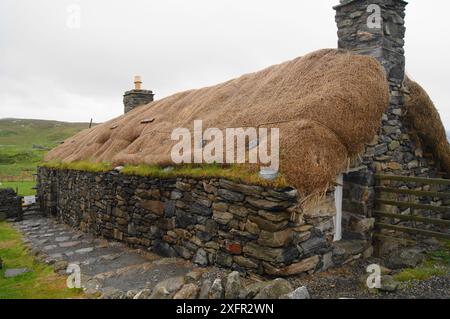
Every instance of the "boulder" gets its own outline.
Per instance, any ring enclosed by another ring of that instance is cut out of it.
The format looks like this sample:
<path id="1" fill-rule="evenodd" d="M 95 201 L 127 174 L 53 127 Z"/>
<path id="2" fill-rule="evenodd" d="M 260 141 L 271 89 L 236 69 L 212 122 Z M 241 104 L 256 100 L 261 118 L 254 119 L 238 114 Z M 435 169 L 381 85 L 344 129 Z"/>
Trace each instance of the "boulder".
<path id="1" fill-rule="evenodd" d="M 263 282 L 256 282 L 252 284 L 251 284 L 244 289 L 245 292 L 242 297 L 244 298 L 242 299 L 252 299 L 265 287 L 271 283 L 269 281 L 265 281 Z"/>
<path id="2" fill-rule="evenodd" d="M 165 280 L 157 284 L 154 288 L 150 296 L 148 297 L 151 299 L 171 299 L 174 294 L 179 290 L 186 284 L 186 280 L 184 276 L 181 276 L 177 277 L 172 277 Z"/>
<path id="3" fill-rule="evenodd" d="M 223 288 L 221 279 L 217 278 L 218 279 L 215 279 L 209 291 L 208 298 L 211 299 L 223 299 L 224 295 L 224 290 Z"/>
<path id="4" fill-rule="evenodd" d="M 111 287 L 107 287 L 103 289 L 102 288 L 102 293 L 99 299 L 123 299 L 125 298 L 125 294 L 120 290 L 116 288 Z"/>
<path id="5" fill-rule="evenodd" d="M 279 278 L 277 278 L 262 288 L 259 292 L 254 298 L 255 299 L 278 299 L 282 296 L 288 294 L 290 294 L 293 290 L 292 286 L 290 284 L 287 280 Z"/>
<path id="6" fill-rule="evenodd" d="M 200 289 L 199 288 L 197 285 L 190 283 L 192 284 L 187 284 L 182 287 L 174 296 L 173 299 L 194 299 L 196 298 L 198 294 Z"/>
<path id="7" fill-rule="evenodd" d="M 292 292 L 288 294 L 281 296 L 281 299 L 292 299 L 296 300 L 303 299 L 311 299 L 310 295 L 307 288 L 304 286 L 303 286 L 296 289 Z"/>
<path id="8" fill-rule="evenodd" d="M 204 281 L 201 287 L 199 295 L 199 299 L 207 299 L 209 298 L 209 294 L 212 284 L 211 280 L 208 279 Z"/>
<path id="9" fill-rule="evenodd" d="M 12 278 L 26 273 L 30 272 L 30 269 L 26 268 L 18 268 L 14 269 L 7 269 L 4 274 L 4 277 L 7 278 Z"/>
<path id="10" fill-rule="evenodd" d="M 152 295 L 152 290 L 148 289 L 144 289 L 140 291 L 133 296 L 133 299 L 150 299 L 151 293 Z M 128 296 L 128 293 L 127 294 Z M 131 296 L 131 293 L 130 294 Z"/>
<path id="11" fill-rule="evenodd" d="M 377 290 L 388 292 L 395 292 L 397 289 L 399 285 L 399 282 L 395 281 L 393 277 L 389 275 L 385 275 L 381 277 L 381 287 Z"/>
<path id="12" fill-rule="evenodd" d="M 232 272 L 227 276 L 227 280 L 225 288 L 225 299 L 238 299 L 242 287 L 240 279 L 240 275 L 239 272 L 235 271 L 233 272 Z"/>
<path id="13" fill-rule="evenodd" d="M 394 269 L 409 268 L 413 268 L 415 267 L 424 261 L 425 257 L 422 250 L 417 248 L 409 248 L 398 251 L 394 251 L 388 258 L 386 264 L 389 268 Z"/>
<path id="14" fill-rule="evenodd" d="M 193 283 L 199 281 L 203 275 L 204 273 L 204 269 L 194 269 L 185 275 L 186 278 L 189 283 Z"/>

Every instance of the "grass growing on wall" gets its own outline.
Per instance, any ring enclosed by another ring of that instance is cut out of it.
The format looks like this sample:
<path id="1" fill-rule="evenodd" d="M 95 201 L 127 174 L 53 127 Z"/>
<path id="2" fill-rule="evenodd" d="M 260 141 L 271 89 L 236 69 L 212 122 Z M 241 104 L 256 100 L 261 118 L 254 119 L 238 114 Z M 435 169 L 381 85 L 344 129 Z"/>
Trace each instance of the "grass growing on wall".
<path id="1" fill-rule="evenodd" d="M 287 182 L 282 175 L 273 181 L 262 179 L 259 175 L 257 170 L 253 167 L 242 165 L 231 165 L 225 166 L 217 164 L 197 164 L 173 166 L 168 169 L 155 165 L 139 164 L 141 165 L 126 165 L 120 172 L 125 175 L 145 176 L 157 178 L 174 178 L 178 177 L 199 178 L 222 178 L 231 180 L 237 182 L 280 188 L 288 186 Z M 42 163 L 43 167 L 65 170 L 75 170 L 91 172 L 106 172 L 114 169 L 110 163 L 96 163 L 84 161 L 68 163 L 53 161 Z"/>
<path id="2" fill-rule="evenodd" d="M 53 272 L 52 268 L 42 263 L 35 261 L 33 257 L 29 255 L 28 251 L 23 242 L 22 236 L 9 224 L 5 222 L 0 222 L 0 255 L 3 260 L 3 267 L 0 271 L 0 299 L 53 299 L 82 298 L 83 295 L 80 289 L 68 289 L 66 285 L 66 278 L 58 275 Z M 4 271 L 9 268 L 29 268 L 30 272 L 11 278 L 4 278 Z"/>
<path id="3" fill-rule="evenodd" d="M 63 170 L 73 170 L 91 172 L 106 172 L 112 170 L 112 167 L 110 163 L 96 163 L 87 161 L 69 162 L 71 163 L 56 161 L 51 161 L 41 164 L 40 166 L 49 168 L 53 168 Z"/>
<path id="4" fill-rule="evenodd" d="M 173 167 L 169 170 L 155 165 L 148 165 L 142 164 L 137 166 L 127 165 L 122 171 L 123 174 L 128 175 L 149 176 L 159 178 L 184 177 L 193 178 L 221 178 L 228 179 L 232 181 L 258 185 L 275 187 L 280 188 L 288 186 L 288 185 L 283 176 L 280 175 L 277 179 L 271 181 L 263 179 L 259 176 L 258 171 L 251 167 L 247 167 L 243 165 L 234 165 L 224 166 L 216 164 L 188 165 L 182 165 Z"/>

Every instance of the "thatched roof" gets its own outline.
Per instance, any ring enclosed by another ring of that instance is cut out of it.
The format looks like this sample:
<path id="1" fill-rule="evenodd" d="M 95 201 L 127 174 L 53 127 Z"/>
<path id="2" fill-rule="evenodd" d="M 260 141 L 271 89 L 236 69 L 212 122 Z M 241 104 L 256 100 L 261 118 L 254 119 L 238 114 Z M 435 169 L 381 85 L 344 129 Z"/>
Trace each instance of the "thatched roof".
<path id="1" fill-rule="evenodd" d="M 432 153 L 444 171 L 449 175 L 450 173 L 450 146 L 447 139 L 445 129 L 443 125 L 439 114 L 431 99 L 424 89 L 417 83 L 407 78 L 405 80 L 405 87 L 410 92 L 406 96 L 405 106 L 406 112 L 406 118 L 411 128 L 410 134 L 415 137 L 417 142 L 426 150 Z"/>
<path id="2" fill-rule="evenodd" d="M 138 108 L 126 114 L 102 124 L 81 132 L 47 154 L 46 160 L 76 161 L 85 160 L 114 162 L 114 164 L 165 163 L 171 162 L 170 151 L 175 142 L 170 140 L 170 132 L 177 127 L 193 128 L 193 120 L 203 120 L 203 127 L 233 128 L 250 126 L 279 127 L 280 134 L 281 170 L 289 182 L 305 194 L 324 189 L 348 164 L 348 160 L 362 151 L 365 144 L 370 142 L 381 125 L 381 115 L 388 105 L 389 98 L 388 85 L 382 66 L 372 57 L 354 55 L 343 51 L 328 49 L 319 51 L 215 86 L 180 93 Z M 155 119 L 152 123 L 141 124 L 144 119 Z"/>

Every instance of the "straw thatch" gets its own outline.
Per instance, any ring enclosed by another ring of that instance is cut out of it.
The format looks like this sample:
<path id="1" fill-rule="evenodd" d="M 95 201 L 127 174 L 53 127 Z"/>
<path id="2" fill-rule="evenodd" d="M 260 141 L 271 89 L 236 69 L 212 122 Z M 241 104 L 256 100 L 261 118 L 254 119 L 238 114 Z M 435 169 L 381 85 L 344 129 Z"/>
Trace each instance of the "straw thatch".
<path id="1" fill-rule="evenodd" d="M 172 128 L 185 127 L 192 130 L 194 120 L 203 120 L 203 128 L 215 127 L 223 129 L 227 127 L 279 127 L 280 133 L 281 170 L 289 182 L 305 194 L 324 189 L 346 166 L 349 160 L 363 150 L 364 144 L 371 141 L 381 123 L 381 117 L 388 104 L 389 98 L 388 86 L 382 66 L 372 57 L 353 55 L 343 51 L 328 49 L 315 52 L 294 60 L 214 86 L 180 93 L 138 108 L 126 114 L 93 128 L 81 132 L 47 154 L 46 160 L 77 161 L 81 160 L 108 161 L 115 164 L 166 163 L 171 162 L 170 151 L 175 142 L 170 140 Z M 147 119 L 155 119 L 150 123 L 140 123 Z"/>
<path id="2" fill-rule="evenodd" d="M 448 174 L 450 174 L 450 146 L 447 139 L 445 130 L 438 112 L 429 96 L 423 88 L 417 83 L 406 77 L 405 82 L 405 86 L 409 92 L 406 96 L 405 106 L 406 112 L 406 117 L 411 127 L 411 135 L 416 135 L 417 139 L 424 149 L 430 151 L 438 161 L 442 169 Z"/>

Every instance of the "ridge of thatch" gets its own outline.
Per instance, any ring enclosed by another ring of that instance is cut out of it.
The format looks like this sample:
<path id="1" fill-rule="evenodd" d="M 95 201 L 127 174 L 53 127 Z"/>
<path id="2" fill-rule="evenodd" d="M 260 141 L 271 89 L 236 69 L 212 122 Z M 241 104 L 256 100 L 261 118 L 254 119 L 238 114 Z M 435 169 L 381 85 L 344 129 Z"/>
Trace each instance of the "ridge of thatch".
<path id="1" fill-rule="evenodd" d="M 232 128 L 253 126 L 276 127 L 280 128 L 280 157 L 281 171 L 289 182 L 305 195 L 324 190 L 347 166 L 348 160 L 363 151 L 364 145 L 372 140 L 381 124 L 381 117 L 389 102 L 389 89 L 383 68 L 376 59 L 366 56 L 355 55 L 342 50 L 324 49 L 290 61 L 211 87 L 179 93 L 138 108 L 105 123 L 79 133 L 48 153 L 46 160 L 58 160 L 68 162 L 87 160 L 99 162 L 112 162 L 117 165 L 130 164 L 166 164 L 171 162 L 170 150 L 177 142 L 170 139 L 171 130 L 178 127 L 192 128 L 194 120 L 203 120 L 203 127 Z M 150 123 L 142 124 L 143 119 L 155 119 Z"/>
<path id="2" fill-rule="evenodd" d="M 405 105 L 407 121 L 411 129 L 411 134 L 416 136 L 421 145 L 430 150 L 439 163 L 442 169 L 448 174 L 450 174 L 450 146 L 446 136 L 446 132 L 440 117 L 439 113 L 431 99 L 425 90 L 417 83 L 406 77 L 404 84 L 409 93 L 406 96 Z"/>

